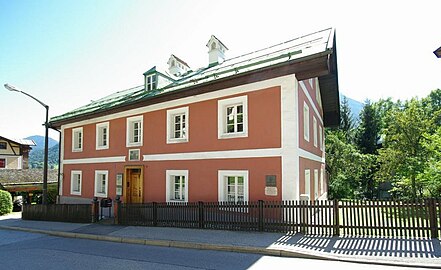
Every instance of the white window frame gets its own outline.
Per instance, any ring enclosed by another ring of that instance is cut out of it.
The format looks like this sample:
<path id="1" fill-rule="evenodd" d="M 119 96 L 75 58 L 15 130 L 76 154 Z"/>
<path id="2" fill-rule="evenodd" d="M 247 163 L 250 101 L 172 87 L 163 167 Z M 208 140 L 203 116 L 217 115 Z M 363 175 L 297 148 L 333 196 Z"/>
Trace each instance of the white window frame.
<path id="1" fill-rule="evenodd" d="M 315 116 L 313 116 L 313 139 L 314 147 L 318 147 L 318 138 L 317 129 L 318 131 L 317 126 L 317 120 Z"/>
<path id="2" fill-rule="evenodd" d="M 319 144 L 320 150 L 324 151 L 323 150 L 323 130 L 320 124 L 319 126 Z"/>
<path id="3" fill-rule="evenodd" d="M 227 177 L 233 176 L 234 177 L 243 177 L 244 179 L 244 202 L 248 202 L 249 200 L 249 171 L 247 170 L 219 170 L 218 173 L 218 201 L 221 202 L 228 202 L 227 197 Z"/>
<path id="4" fill-rule="evenodd" d="M 183 108 L 179 108 L 167 110 L 167 139 L 166 143 L 168 144 L 175 143 L 181 143 L 188 142 L 189 140 L 189 107 L 181 107 Z M 185 121 L 181 122 L 180 129 L 181 127 L 181 137 L 177 138 L 174 137 L 175 133 L 175 117 L 179 115 L 184 115 L 185 117 Z M 182 124 L 185 124 L 185 131 L 183 132 Z"/>
<path id="5" fill-rule="evenodd" d="M 94 196 L 97 197 L 107 198 L 108 196 L 108 188 L 109 184 L 108 171 L 106 170 L 96 170 L 95 172 L 94 191 Z M 104 180 L 100 177 L 104 175 L 105 177 L 105 193 L 101 192 L 100 187 L 101 187 L 99 181 L 100 181 Z"/>
<path id="6" fill-rule="evenodd" d="M 304 140 L 309 142 L 310 135 L 309 118 L 310 118 L 309 107 L 306 102 L 304 102 L 303 109 L 303 115 L 304 133 Z"/>
<path id="7" fill-rule="evenodd" d="M 142 146 L 143 142 L 143 115 L 139 115 L 139 116 L 128 117 L 126 121 L 126 146 L 129 147 Z M 139 132 L 139 140 L 140 141 L 136 142 L 133 140 L 134 132 L 134 126 L 133 126 L 135 122 L 139 122 L 140 123 Z"/>
<path id="8" fill-rule="evenodd" d="M 314 169 L 314 199 L 317 200 L 319 196 L 318 189 L 318 179 L 319 181 L 318 169 Z"/>
<path id="9" fill-rule="evenodd" d="M 158 81 L 158 77 L 157 74 L 153 74 L 145 77 L 146 89 L 147 90 L 153 90 L 157 88 Z M 150 78 L 150 83 L 149 81 Z"/>
<path id="10" fill-rule="evenodd" d="M 109 148 L 109 144 L 110 138 L 109 133 L 109 122 L 106 122 L 102 123 L 96 124 L 96 150 L 110 149 Z M 106 141 L 105 139 L 106 144 L 104 146 L 103 142 L 104 142 L 103 136 L 104 134 L 102 133 L 103 129 L 106 129 Z"/>
<path id="11" fill-rule="evenodd" d="M 71 183 L 71 189 L 70 194 L 73 195 L 81 195 L 82 185 L 82 171 L 76 170 L 72 170 L 71 173 L 71 179 L 70 177 Z M 75 190 L 74 187 L 74 183 L 75 175 L 79 175 L 79 181 L 78 190 Z"/>
<path id="12" fill-rule="evenodd" d="M 79 127 L 77 128 L 73 128 L 72 131 L 72 152 L 81 152 L 83 151 L 84 139 L 83 127 Z M 78 134 L 80 134 L 81 139 L 79 139 Z M 78 148 L 78 143 L 80 143 L 80 145 Z"/>
<path id="13" fill-rule="evenodd" d="M 308 195 L 309 200 L 312 200 L 311 195 L 310 181 L 311 181 L 310 169 L 305 169 L 304 174 L 305 194 Z"/>
<path id="14" fill-rule="evenodd" d="M 188 202 L 188 191 L 189 183 L 188 174 L 188 170 L 166 170 L 166 201 L 169 202 Z M 174 196 L 174 178 L 175 176 L 179 176 L 184 177 L 184 181 L 185 185 L 184 190 L 180 191 L 184 193 L 184 200 L 177 200 L 173 198 Z"/>
<path id="15" fill-rule="evenodd" d="M 218 139 L 225 139 L 243 137 L 248 137 L 248 99 L 246 94 L 245 96 L 241 96 L 232 98 L 224 99 L 218 101 Z M 227 133 L 227 107 L 235 106 L 242 105 L 243 111 L 243 131 L 239 132 L 233 132 Z"/>

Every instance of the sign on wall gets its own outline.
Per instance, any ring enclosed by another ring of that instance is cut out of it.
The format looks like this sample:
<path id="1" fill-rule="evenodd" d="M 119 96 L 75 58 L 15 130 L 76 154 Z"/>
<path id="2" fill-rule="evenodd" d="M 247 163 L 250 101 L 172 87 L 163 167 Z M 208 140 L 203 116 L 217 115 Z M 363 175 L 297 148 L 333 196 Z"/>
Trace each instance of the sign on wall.
<path id="1" fill-rule="evenodd" d="M 116 175 L 116 195 L 122 196 L 123 190 L 123 175 L 124 174 L 120 173 Z"/>

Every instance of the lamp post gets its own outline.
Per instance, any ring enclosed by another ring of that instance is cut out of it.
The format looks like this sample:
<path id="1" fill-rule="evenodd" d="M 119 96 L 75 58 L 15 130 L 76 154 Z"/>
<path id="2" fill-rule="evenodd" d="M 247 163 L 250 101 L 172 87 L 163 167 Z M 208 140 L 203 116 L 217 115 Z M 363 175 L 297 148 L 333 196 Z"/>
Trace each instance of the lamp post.
<path id="1" fill-rule="evenodd" d="M 31 95 L 25 92 L 20 90 L 13 86 L 8 84 L 4 84 L 4 86 L 7 90 L 21 93 L 33 99 L 43 106 L 46 110 L 46 119 L 44 124 L 45 128 L 45 143 L 44 154 L 43 175 L 43 198 L 42 202 L 45 206 L 48 202 L 47 201 L 47 189 L 48 167 L 48 133 L 49 125 L 48 121 L 49 111 L 49 106 L 39 100 Z"/>

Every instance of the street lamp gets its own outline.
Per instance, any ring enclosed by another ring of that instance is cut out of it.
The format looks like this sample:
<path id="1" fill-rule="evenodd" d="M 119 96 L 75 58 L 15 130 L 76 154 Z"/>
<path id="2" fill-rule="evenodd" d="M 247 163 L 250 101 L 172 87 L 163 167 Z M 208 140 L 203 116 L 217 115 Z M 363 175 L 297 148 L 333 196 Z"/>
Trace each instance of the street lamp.
<path id="1" fill-rule="evenodd" d="M 21 93 L 33 99 L 43 106 L 46 110 L 46 119 L 44 124 L 45 128 L 45 143 L 44 154 L 43 175 L 43 200 L 42 202 L 44 205 L 48 203 L 47 200 L 47 189 L 48 167 L 48 133 L 49 125 L 48 120 L 49 110 L 49 106 L 39 100 L 31 95 L 25 92 L 20 90 L 13 86 L 8 84 L 4 84 L 4 86 L 7 90 Z"/>
<path id="2" fill-rule="evenodd" d="M 438 57 L 436 58 L 441 58 L 441 47 L 437 49 L 434 51 L 434 54 Z"/>

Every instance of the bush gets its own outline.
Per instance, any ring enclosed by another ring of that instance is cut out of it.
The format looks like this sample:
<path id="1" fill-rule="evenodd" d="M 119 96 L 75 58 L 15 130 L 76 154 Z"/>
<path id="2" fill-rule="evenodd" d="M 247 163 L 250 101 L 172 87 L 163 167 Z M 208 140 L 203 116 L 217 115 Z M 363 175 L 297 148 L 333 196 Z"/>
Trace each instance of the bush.
<path id="1" fill-rule="evenodd" d="M 12 197 L 10 193 L 6 191 L 0 190 L 0 216 L 3 215 L 8 214 L 12 212 L 13 205 L 12 201 Z"/>

